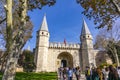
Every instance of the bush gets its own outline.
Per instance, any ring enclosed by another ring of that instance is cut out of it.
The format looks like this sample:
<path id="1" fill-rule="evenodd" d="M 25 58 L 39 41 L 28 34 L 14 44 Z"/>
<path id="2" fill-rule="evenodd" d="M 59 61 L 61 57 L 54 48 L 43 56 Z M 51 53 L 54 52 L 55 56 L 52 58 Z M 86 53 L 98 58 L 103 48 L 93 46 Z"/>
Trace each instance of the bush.
<path id="1" fill-rule="evenodd" d="M 35 69 L 35 65 L 34 62 L 27 62 L 29 63 L 25 63 L 23 66 L 25 72 L 31 72 Z"/>

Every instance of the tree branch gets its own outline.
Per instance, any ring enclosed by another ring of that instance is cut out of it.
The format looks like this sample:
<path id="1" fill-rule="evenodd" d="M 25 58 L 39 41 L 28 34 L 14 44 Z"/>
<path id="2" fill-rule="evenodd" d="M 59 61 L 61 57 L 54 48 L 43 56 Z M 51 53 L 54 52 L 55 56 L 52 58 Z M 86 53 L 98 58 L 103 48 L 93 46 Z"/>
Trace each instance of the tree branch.
<path id="1" fill-rule="evenodd" d="M 114 6 L 116 9 L 116 13 L 117 11 L 120 16 L 120 9 L 119 5 L 114 1 L 116 0 L 111 0 L 111 2 Z"/>
<path id="2" fill-rule="evenodd" d="M 5 17 L 4 19 L 0 21 L 0 24 L 4 22 L 6 19 Z"/>

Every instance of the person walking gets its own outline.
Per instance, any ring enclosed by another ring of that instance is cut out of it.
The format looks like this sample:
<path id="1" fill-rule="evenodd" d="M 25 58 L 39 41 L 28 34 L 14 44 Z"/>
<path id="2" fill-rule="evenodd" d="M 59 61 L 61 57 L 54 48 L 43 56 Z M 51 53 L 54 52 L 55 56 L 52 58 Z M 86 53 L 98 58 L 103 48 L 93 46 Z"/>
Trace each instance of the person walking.
<path id="1" fill-rule="evenodd" d="M 61 80 L 63 79 L 63 67 L 60 67 L 59 71 L 60 77 Z"/>
<path id="2" fill-rule="evenodd" d="M 94 69 L 93 67 L 92 71 L 91 80 L 99 80 L 99 78 L 98 74 L 95 67 Z"/>
<path id="3" fill-rule="evenodd" d="M 111 65 L 109 67 L 109 71 L 108 80 L 119 80 L 119 76 L 116 69 Z"/>
<path id="4" fill-rule="evenodd" d="M 72 80 L 73 74 L 73 70 L 70 66 L 68 72 L 68 80 Z"/>
<path id="5" fill-rule="evenodd" d="M 109 71 L 108 67 L 106 67 L 104 73 L 104 80 L 108 80 L 108 77 Z"/>
<path id="6" fill-rule="evenodd" d="M 90 80 L 90 67 L 86 66 L 85 74 L 86 80 Z"/>
<path id="7" fill-rule="evenodd" d="M 98 76 L 99 80 L 103 80 L 103 74 L 101 69 L 99 68 L 96 69 Z"/>
<path id="8" fill-rule="evenodd" d="M 75 72 L 76 78 L 78 80 L 80 80 L 81 72 L 81 71 L 79 66 L 75 68 Z"/>
<path id="9" fill-rule="evenodd" d="M 65 67 L 63 70 L 63 80 L 67 80 L 67 71 Z"/>
<path id="10" fill-rule="evenodd" d="M 119 80 L 120 80 L 120 65 L 117 70 L 119 76 Z"/>

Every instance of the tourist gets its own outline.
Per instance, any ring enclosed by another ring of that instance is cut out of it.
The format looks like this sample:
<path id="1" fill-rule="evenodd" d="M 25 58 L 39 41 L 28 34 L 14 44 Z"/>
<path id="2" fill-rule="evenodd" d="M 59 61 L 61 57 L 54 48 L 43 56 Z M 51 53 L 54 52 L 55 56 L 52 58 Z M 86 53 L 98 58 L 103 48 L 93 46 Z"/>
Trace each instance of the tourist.
<path id="1" fill-rule="evenodd" d="M 103 80 L 105 80 L 105 73 L 106 71 L 105 70 L 106 66 L 103 67 L 105 68 L 102 68 Z"/>
<path id="2" fill-rule="evenodd" d="M 68 73 L 68 80 L 72 80 L 73 74 L 73 69 L 71 68 L 69 68 Z"/>
<path id="3" fill-rule="evenodd" d="M 86 78 L 86 80 L 90 80 L 90 67 L 86 66 L 85 74 Z"/>
<path id="4" fill-rule="evenodd" d="M 59 73 L 60 79 L 63 79 L 63 68 L 61 66 L 59 69 Z"/>
<path id="5" fill-rule="evenodd" d="M 67 71 L 65 67 L 63 70 L 63 80 L 67 80 Z"/>
<path id="6" fill-rule="evenodd" d="M 58 75 L 58 78 L 60 78 L 61 72 L 60 73 L 60 68 L 58 68 L 58 73 L 57 71 Z"/>
<path id="7" fill-rule="evenodd" d="M 119 80 L 119 76 L 116 69 L 111 65 L 109 67 L 109 71 L 108 80 Z"/>
<path id="8" fill-rule="evenodd" d="M 78 80 L 80 80 L 81 71 L 79 66 L 75 68 L 75 72 L 76 78 Z"/>
<path id="9" fill-rule="evenodd" d="M 120 67 L 118 67 L 117 71 L 119 76 L 119 80 L 120 80 Z"/>
<path id="10" fill-rule="evenodd" d="M 103 74 L 101 69 L 99 68 L 96 69 L 98 76 L 99 80 L 103 80 Z"/>
<path id="11" fill-rule="evenodd" d="M 108 77 L 109 71 L 108 67 L 106 67 L 104 73 L 103 72 L 104 76 L 104 80 L 108 80 Z"/>
<path id="12" fill-rule="evenodd" d="M 98 75 L 96 71 L 96 68 L 92 68 L 91 71 L 91 80 L 98 80 Z"/>

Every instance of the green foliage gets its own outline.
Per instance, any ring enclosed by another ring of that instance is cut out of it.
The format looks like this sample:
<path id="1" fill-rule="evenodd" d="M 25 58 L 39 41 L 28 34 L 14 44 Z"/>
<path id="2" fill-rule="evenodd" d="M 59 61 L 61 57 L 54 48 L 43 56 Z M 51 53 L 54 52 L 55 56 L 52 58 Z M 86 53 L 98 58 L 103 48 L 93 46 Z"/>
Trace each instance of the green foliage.
<path id="1" fill-rule="evenodd" d="M 0 73 L 0 80 L 2 80 L 2 73 Z"/>
<path id="2" fill-rule="evenodd" d="M 24 62 L 33 62 L 34 58 L 34 56 L 32 52 L 28 50 L 24 50 L 23 53 L 23 54 L 25 57 Z"/>
<path id="3" fill-rule="evenodd" d="M 99 67 L 99 68 L 103 69 L 104 67 L 108 67 L 112 64 L 103 63 L 97 67 Z M 117 67 L 117 64 L 115 63 L 111 65 L 113 65 L 113 67 Z"/>
<path id="4" fill-rule="evenodd" d="M 100 64 L 102 65 L 97 66 L 102 69 L 102 67 L 103 69 L 105 65 L 107 67 L 112 64 L 108 64 L 105 62 L 105 63 Z"/>
<path id="5" fill-rule="evenodd" d="M 48 73 L 30 73 L 18 72 L 20 73 L 16 73 L 16 75 L 15 80 L 57 80 L 57 73 L 52 73 L 54 72 Z M 2 79 L 2 74 L 0 74 L 0 80 Z"/>
<path id="6" fill-rule="evenodd" d="M 23 67 L 26 72 L 31 72 L 34 68 L 35 70 L 34 57 L 34 56 L 32 52 L 28 50 L 24 50 L 22 54 L 21 56 L 20 54 L 20 60 L 19 58 L 18 62 L 20 66 L 24 66 Z"/>
<path id="7" fill-rule="evenodd" d="M 28 9 L 30 10 L 37 9 L 35 8 L 41 9 L 42 7 L 47 5 L 50 6 L 54 5 L 56 2 L 56 0 L 28 0 Z"/>
<path id="8" fill-rule="evenodd" d="M 118 19 L 120 16 L 120 9 L 119 11 L 120 7 L 119 4 L 120 6 L 120 1 L 118 0 L 77 0 L 77 1 L 84 9 L 85 10 L 81 13 L 83 14 L 89 19 L 94 19 L 94 24 L 98 25 L 97 26 L 97 28 L 101 28 L 107 26 L 109 30 L 110 28 L 111 30 L 111 28 L 116 19 Z"/>
<path id="9" fill-rule="evenodd" d="M 0 36 L 3 36 L 4 38 L 5 43 L 6 43 L 5 47 L 8 54 L 9 59 L 8 59 L 6 63 L 7 63 L 3 77 L 3 79 L 13 79 L 15 75 L 14 76 L 15 72 L 15 66 L 13 65 L 16 65 L 16 61 L 17 61 L 22 48 L 23 48 L 29 38 L 31 38 L 32 30 L 33 27 L 31 22 L 28 16 L 27 15 L 28 9 L 31 10 L 39 7 L 40 5 L 40 9 L 41 8 L 46 5 L 50 5 L 50 6 L 54 4 L 53 1 L 55 0 L 3 0 L 1 1 L 0 0 L 0 4 L 4 1 L 6 2 L 2 5 L 0 5 L 0 6 L 0 10 L 2 6 L 2 13 L 4 13 L 5 16 L 6 14 L 5 19 L 1 14 L 0 16 L 1 20 L 0 18 L 0 24 L 1 24 L 5 25 L 3 26 L 0 25 L 0 26 L 5 28 L 5 32 L 3 32 L 2 28 L 0 31 Z M 31 54 L 26 54 L 25 56 L 25 60 L 23 61 L 24 65 L 23 66 L 25 70 L 30 71 L 33 69 L 34 69 L 34 64 L 32 60 Z M 13 62 L 13 59 L 17 59 L 15 60 Z M 31 6 L 33 7 L 30 7 Z M 4 23 L 6 24 L 3 24 Z"/>

